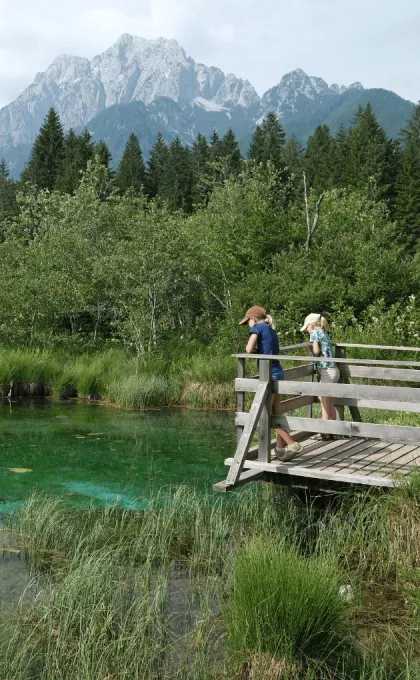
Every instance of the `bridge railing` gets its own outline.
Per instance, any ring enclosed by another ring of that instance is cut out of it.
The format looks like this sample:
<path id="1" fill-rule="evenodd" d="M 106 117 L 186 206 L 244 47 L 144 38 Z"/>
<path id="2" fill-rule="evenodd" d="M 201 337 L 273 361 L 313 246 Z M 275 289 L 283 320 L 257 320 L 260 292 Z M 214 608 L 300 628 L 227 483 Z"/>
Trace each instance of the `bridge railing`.
<path id="1" fill-rule="evenodd" d="M 416 387 L 383 386 L 350 383 L 351 378 L 414 383 L 420 384 L 420 361 L 411 360 L 347 358 L 346 354 L 347 348 L 361 349 L 420 352 L 420 348 L 342 343 L 336 344 L 336 356 L 334 360 L 339 366 L 341 376 L 339 384 L 314 382 L 315 364 L 326 359 L 310 355 L 311 343 L 302 343 L 281 348 L 282 354 L 274 356 L 251 354 L 234 354 L 238 361 L 238 376 L 235 382 L 237 397 L 237 409 L 235 420 L 237 431 L 237 449 L 225 483 L 227 488 L 237 486 L 240 482 L 244 462 L 247 458 L 256 457 L 260 463 L 271 462 L 271 451 L 275 442 L 271 440 L 271 430 L 277 427 L 288 430 L 297 430 L 296 439 L 303 439 L 314 433 L 323 433 L 349 437 L 380 439 L 391 442 L 420 444 L 420 427 L 402 426 L 361 422 L 359 407 L 416 413 L 420 413 L 420 390 Z M 312 405 L 323 397 L 333 397 L 337 412 L 338 420 L 330 421 L 312 417 Z M 284 362 L 297 362 L 297 366 L 285 369 L 285 379 L 281 381 L 271 381 L 272 363 L 274 359 Z M 250 359 L 258 359 L 260 375 L 246 378 L 246 361 Z M 290 397 L 281 402 L 275 414 L 271 413 L 272 394 L 280 394 Z M 248 392 L 255 395 L 250 411 L 245 412 L 245 396 Z M 344 406 L 350 407 L 352 421 L 344 421 Z M 306 406 L 306 416 L 289 415 L 294 411 Z M 285 352 L 294 352 L 301 349 L 310 351 L 308 355 L 290 355 Z M 254 435 L 258 427 L 258 445 L 251 447 Z"/>

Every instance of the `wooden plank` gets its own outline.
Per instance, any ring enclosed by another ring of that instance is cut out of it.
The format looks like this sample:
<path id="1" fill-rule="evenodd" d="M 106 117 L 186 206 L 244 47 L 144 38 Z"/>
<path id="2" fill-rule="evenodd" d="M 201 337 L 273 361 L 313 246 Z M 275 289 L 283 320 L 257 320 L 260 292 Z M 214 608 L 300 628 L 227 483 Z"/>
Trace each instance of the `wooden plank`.
<path id="1" fill-rule="evenodd" d="M 272 416 L 272 426 L 278 426 L 285 429 L 300 429 L 308 431 L 355 437 L 363 437 L 373 439 L 378 439 L 392 442 L 413 443 L 420 443 L 420 428 L 405 426 L 382 425 L 382 424 L 330 421 L 319 419 L 313 419 L 290 416 Z"/>
<path id="2" fill-rule="evenodd" d="M 213 490 L 217 492 L 225 493 L 235 488 L 242 486 L 247 483 L 261 479 L 264 475 L 264 471 L 255 470 L 249 469 L 251 470 L 247 470 L 241 474 L 234 487 L 228 484 L 226 479 L 220 482 L 213 485 Z"/>
<path id="3" fill-rule="evenodd" d="M 343 398 L 349 398 L 395 402 L 401 401 L 402 402 L 420 403 L 420 388 L 399 387 L 351 384 L 347 385 L 339 383 L 312 383 L 292 381 L 277 381 L 277 385 L 273 385 L 273 391 L 281 394 L 301 396 L 301 395 L 324 396 Z"/>
<path id="4" fill-rule="evenodd" d="M 245 412 L 245 392 L 238 392 L 236 396 L 236 412 Z M 246 374 L 245 373 L 245 359 L 238 359 L 238 379 L 244 379 Z M 243 431 L 243 426 L 237 426 L 237 444 L 239 444 Z"/>
<path id="5" fill-rule="evenodd" d="M 322 470 L 322 466 L 326 466 L 330 465 L 331 460 L 336 460 L 345 459 L 357 453 L 362 453 L 371 446 L 372 442 L 366 439 L 354 438 L 355 439 L 343 440 L 338 440 L 338 446 L 332 447 L 321 452 L 315 457 L 305 463 L 305 466 L 310 467 L 316 467 Z"/>
<path id="6" fill-rule="evenodd" d="M 340 405 L 354 407 L 377 409 L 395 411 L 405 412 L 420 413 L 420 403 L 414 403 L 399 401 L 384 401 L 360 399 L 352 399 L 334 398 L 334 403 Z"/>
<path id="7" fill-rule="evenodd" d="M 338 364 L 358 365 L 387 366 L 411 366 L 420 367 L 420 362 L 416 361 L 386 360 L 359 359 L 349 358 L 341 359 L 339 358 L 330 359 Z M 267 359 L 276 359 L 280 361 L 303 361 L 308 360 L 306 356 L 286 355 L 274 355 L 242 354 L 235 354 L 231 356 L 238 358 Z M 325 357 L 313 357 L 312 361 L 316 362 L 325 361 Z"/>
<path id="8" fill-rule="evenodd" d="M 369 465 L 369 461 L 372 461 L 376 456 L 378 459 L 388 454 L 392 451 L 402 448 L 402 444 L 390 444 L 387 442 L 373 442 L 371 441 L 369 446 L 360 452 L 361 456 L 360 458 L 352 456 L 343 457 L 336 459 L 330 459 L 327 464 L 317 468 L 333 473 L 341 471 L 350 474 L 357 472 L 363 474 L 362 470 L 365 465 Z"/>
<path id="9" fill-rule="evenodd" d="M 336 412 L 337 418 L 338 420 L 343 421 L 345 420 L 345 411 L 344 406 L 340 405 L 335 399 L 334 404 Z M 336 350 L 336 357 L 343 359 L 346 357 L 346 352 L 345 348 L 337 347 Z M 339 381 L 341 384 L 344 383 L 346 379 L 344 375 L 340 371 L 340 379 Z"/>
<path id="10" fill-rule="evenodd" d="M 314 366 L 312 362 L 310 363 L 295 367 L 284 369 L 284 379 L 289 380 L 295 380 L 299 378 L 303 378 L 307 376 L 313 376 L 314 372 Z"/>
<path id="11" fill-rule="evenodd" d="M 318 479 L 344 483 L 386 487 L 391 488 L 398 485 L 399 481 L 383 477 L 358 475 L 354 475 L 343 473 L 329 474 L 324 471 L 315 470 L 304 467 L 292 467 L 287 463 L 261 463 L 257 461 L 247 461 L 245 465 L 246 469 L 262 470 L 268 472 L 294 476 L 309 479 Z M 230 465 L 233 459 L 227 459 L 225 464 Z"/>
<path id="12" fill-rule="evenodd" d="M 399 346 L 393 346 L 371 345 L 359 344 L 347 343 L 343 343 L 335 343 L 337 347 L 354 348 L 376 349 L 385 350 L 408 351 L 416 352 L 420 352 L 420 348 L 413 347 Z"/>
<path id="13" fill-rule="evenodd" d="M 285 413 L 290 412 L 303 407 L 313 404 L 315 398 L 310 396 L 302 396 L 284 400 L 277 406 L 277 410 L 275 415 L 281 415 Z M 311 417 L 310 415 L 306 417 Z"/>
<path id="14" fill-rule="evenodd" d="M 248 378 L 239 377 L 235 379 L 235 391 L 238 393 L 255 393 L 257 389 L 259 380 L 258 376 L 254 377 Z M 290 380 L 295 380 L 313 375 L 314 371 L 312 363 L 284 370 L 285 379 Z M 272 381 L 274 388 L 279 381 Z M 238 408 L 237 407 L 237 411 L 243 410 Z"/>
<path id="15" fill-rule="evenodd" d="M 267 392 L 260 416 L 258 426 L 259 430 L 258 449 L 258 460 L 262 462 L 266 462 L 271 460 L 271 390 L 272 363 L 270 359 L 265 361 L 261 361 L 259 369 L 260 380 L 268 384 Z"/>
<path id="16" fill-rule="evenodd" d="M 239 478 L 242 471 L 243 465 L 262 411 L 264 407 L 269 389 L 269 383 L 261 381 L 257 391 L 249 414 L 241 414 L 247 416 L 242 436 L 237 447 L 233 463 L 227 475 L 227 483 L 231 485 L 235 485 Z"/>
<path id="17" fill-rule="evenodd" d="M 368 460 L 363 461 L 363 465 L 359 468 L 363 474 L 369 474 L 372 469 L 380 471 L 381 469 L 386 467 L 391 464 L 397 469 L 405 466 L 411 460 L 410 456 L 419 449 L 417 446 L 410 445 L 400 446 L 396 449 L 389 445 L 386 451 L 382 451 L 380 455 L 376 456 L 374 455 Z M 381 472 L 381 474 L 387 474 L 387 472 Z"/>
<path id="18" fill-rule="evenodd" d="M 313 416 L 313 402 L 312 402 L 307 406 L 306 411 L 306 417 L 308 418 L 312 418 Z M 314 365 L 312 361 L 312 373 L 308 376 L 307 381 L 313 383 L 315 374 Z M 313 356 L 312 345 L 309 350 L 310 357 L 312 358 Z M 290 380 L 289 376 L 285 376 L 284 379 L 289 380 Z"/>
<path id="19" fill-rule="evenodd" d="M 383 380 L 420 383 L 420 370 L 412 369 L 402 369 L 385 367 L 353 366 L 340 365 L 340 373 L 346 377 L 357 378 L 367 378 L 379 380 Z"/>

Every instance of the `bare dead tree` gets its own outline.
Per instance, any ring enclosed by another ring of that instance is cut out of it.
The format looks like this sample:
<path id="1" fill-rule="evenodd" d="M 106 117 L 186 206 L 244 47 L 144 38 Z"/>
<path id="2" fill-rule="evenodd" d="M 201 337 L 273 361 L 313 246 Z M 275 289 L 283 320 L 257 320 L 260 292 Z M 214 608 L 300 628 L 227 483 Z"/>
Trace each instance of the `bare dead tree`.
<path id="1" fill-rule="evenodd" d="M 306 249 L 309 250 L 312 242 L 312 238 L 318 224 L 319 218 L 320 208 L 325 195 L 325 191 L 321 193 L 317 200 L 315 208 L 315 212 L 312 221 L 310 216 L 309 209 L 308 191 L 307 190 L 306 174 L 307 173 L 303 172 L 304 188 L 304 195 L 306 216 L 307 230 Z"/>

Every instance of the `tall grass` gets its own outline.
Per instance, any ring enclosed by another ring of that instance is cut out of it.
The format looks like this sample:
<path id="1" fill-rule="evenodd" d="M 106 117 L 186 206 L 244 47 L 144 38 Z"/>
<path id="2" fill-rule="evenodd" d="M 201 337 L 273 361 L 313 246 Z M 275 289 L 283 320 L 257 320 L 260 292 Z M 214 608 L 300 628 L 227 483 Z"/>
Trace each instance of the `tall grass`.
<path id="1" fill-rule="evenodd" d="M 11 530 L 26 549 L 27 563 L 40 591 L 31 605 L 24 604 L 0 620 L 0 679 L 100 678 L 222 680 L 287 680 L 331 680 L 335 679 L 418 680 L 420 652 L 418 604 L 420 585 L 417 536 L 419 499 L 415 488 L 394 491 L 389 494 L 346 495 L 340 502 L 323 508 L 302 502 L 290 492 L 267 485 L 251 485 L 227 497 L 203 494 L 186 487 L 157 494 L 141 512 L 112 507 L 75 510 L 66 500 L 33 495 L 11 523 Z M 349 601 L 340 595 L 340 585 L 351 585 Z"/>

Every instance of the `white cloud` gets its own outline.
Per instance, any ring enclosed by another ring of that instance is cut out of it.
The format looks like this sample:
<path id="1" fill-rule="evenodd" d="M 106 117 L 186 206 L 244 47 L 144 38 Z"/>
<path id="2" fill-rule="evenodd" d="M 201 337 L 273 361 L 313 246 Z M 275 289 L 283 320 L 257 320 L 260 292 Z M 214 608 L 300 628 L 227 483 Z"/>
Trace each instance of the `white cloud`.
<path id="1" fill-rule="evenodd" d="M 419 99 L 420 43 L 418 36 L 420 17 L 415 0 L 404 0 L 397 4 L 391 0 L 330 0 L 249 0 L 117 0 L 74 0 L 70 3 L 59 0 L 0 0 L 0 106 L 12 100 L 32 81 L 36 72 L 45 70 L 54 58 L 64 52 L 91 58 L 111 45 L 123 31 L 149 38 L 164 37 L 177 39 L 194 59 L 249 79 L 260 93 L 277 83 L 283 74 L 299 66 L 312 75 L 320 75 L 329 82 L 349 83 L 360 79 L 367 87 L 385 87 L 413 100 Z"/>

